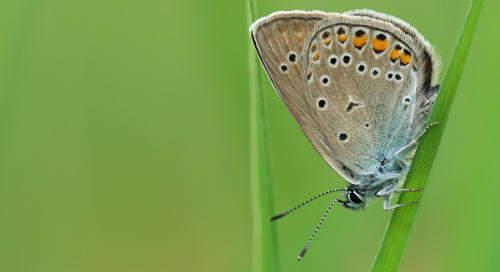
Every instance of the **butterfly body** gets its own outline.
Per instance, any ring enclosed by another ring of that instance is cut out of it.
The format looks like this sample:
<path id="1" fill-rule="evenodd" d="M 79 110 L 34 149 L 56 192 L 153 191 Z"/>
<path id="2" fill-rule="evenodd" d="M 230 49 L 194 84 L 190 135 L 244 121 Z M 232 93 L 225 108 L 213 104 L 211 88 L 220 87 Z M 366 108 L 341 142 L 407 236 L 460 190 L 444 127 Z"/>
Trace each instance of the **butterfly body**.
<path id="1" fill-rule="evenodd" d="M 384 196 L 384 208 L 389 209 L 390 197 L 404 181 L 420 137 L 425 129 L 425 125 L 439 88 L 436 84 L 440 62 L 431 45 L 410 25 L 394 17 L 368 10 L 359 10 L 343 13 L 305 12 L 301 11 L 277 12 L 256 21 L 250 28 L 251 37 L 258 54 L 271 82 L 290 113 L 313 146 L 329 165 L 348 182 L 347 201 L 342 201 L 344 207 L 356 210 L 365 207 L 367 197 Z"/>

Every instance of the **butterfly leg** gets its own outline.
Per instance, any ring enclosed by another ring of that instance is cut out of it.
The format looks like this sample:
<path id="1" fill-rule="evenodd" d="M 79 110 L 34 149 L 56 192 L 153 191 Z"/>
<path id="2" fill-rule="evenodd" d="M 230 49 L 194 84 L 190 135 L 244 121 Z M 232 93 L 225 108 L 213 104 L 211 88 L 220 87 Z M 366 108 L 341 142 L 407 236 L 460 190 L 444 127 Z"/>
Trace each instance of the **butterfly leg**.
<path id="1" fill-rule="evenodd" d="M 390 206 L 390 202 L 393 194 L 392 193 L 390 194 L 385 196 L 384 199 L 384 210 L 388 211 L 389 210 L 394 210 L 394 209 L 399 207 L 413 204 L 417 204 L 419 202 L 411 202 L 407 203 L 399 204 L 392 206 Z"/>
<path id="2" fill-rule="evenodd" d="M 392 193 L 397 186 L 398 185 L 397 180 L 396 181 L 391 183 L 384 188 L 377 192 L 376 195 L 378 197 L 382 196 L 386 196 L 392 194 Z"/>
<path id="3" fill-rule="evenodd" d="M 388 186 L 377 192 L 376 196 L 381 197 L 379 196 L 384 196 L 384 201 L 383 206 L 384 204 L 384 210 L 393 210 L 398 207 L 419 203 L 417 202 L 412 202 L 394 205 L 395 206 L 390 206 L 391 199 L 393 195 L 393 193 L 399 193 L 405 191 L 421 191 L 421 189 L 398 189 L 394 190 L 394 187 L 398 186 L 397 185 L 397 183 Z"/>
<path id="4" fill-rule="evenodd" d="M 405 166 L 409 166 L 411 163 L 405 156 L 408 152 L 410 150 L 414 148 L 418 145 L 420 138 L 432 127 L 440 123 L 438 122 L 434 122 L 428 126 L 413 140 L 405 146 L 400 149 L 394 153 L 393 157 L 394 156 L 397 160 L 396 160 L 401 167 Z"/>
<path id="5" fill-rule="evenodd" d="M 405 191 L 412 191 L 410 192 L 422 191 L 422 189 L 397 189 L 393 191 L 395 193 L 399 193 Z"/>

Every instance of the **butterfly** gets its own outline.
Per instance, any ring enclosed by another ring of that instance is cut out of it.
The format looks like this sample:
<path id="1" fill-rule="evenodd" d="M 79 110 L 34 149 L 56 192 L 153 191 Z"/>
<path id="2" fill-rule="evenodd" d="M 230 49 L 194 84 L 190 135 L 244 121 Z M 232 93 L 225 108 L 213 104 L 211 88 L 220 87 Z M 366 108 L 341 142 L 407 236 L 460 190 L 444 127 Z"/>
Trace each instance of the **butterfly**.
<path id="1" fill-rule="evenodd" d="M 369 198 L 383 197 L 384 210 L 392 210 L 398 207 L 417 203 L 413 202 L 390 206 L 392 194 L 404 191 L 417 191 L 421 189 L 399 189 L 408 173 L 416 149 L 422 135 L 437 122 L 425 127 L 439 88 L 437 81 L 441 62 L 430 43 L 411 25 L 395 17 L 369 10 L 356 10 L 343 13 L 307 12 L 303 11 L 275 12 L 254 22 L 250 28 L 251 39 L 261 62 L 274 88 L 290 113 L 314 148 L 331 167 L 348 182 L 346 188 L 332 190 L 319 195 L 286 212 L 270 219 L 274 220 L 280 218 L 318 197 L 337 191 L 344 191 L 329 207 L 306 246 L 299 256 L 299 260 L 303 257 L 328 212 L 337 201 L 342 203 L 343 207 L 354 210 L 364 209 Z M 347 200 L 340 200 L 345 194 Z"/>

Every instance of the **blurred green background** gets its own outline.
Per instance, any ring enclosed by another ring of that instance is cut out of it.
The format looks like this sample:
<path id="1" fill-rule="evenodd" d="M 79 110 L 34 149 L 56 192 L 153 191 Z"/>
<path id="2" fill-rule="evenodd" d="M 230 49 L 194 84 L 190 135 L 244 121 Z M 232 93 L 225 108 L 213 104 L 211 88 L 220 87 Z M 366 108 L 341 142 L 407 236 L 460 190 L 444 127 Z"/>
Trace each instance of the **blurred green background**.
<path id="1" fill-rule="evenodd" d="M 251 271 L 251 219 L 249 173 L 249 108 L 247 48 L 249 44 L 244 1 L 0 1 L 0 271 Z M 400 267 L 400 271 L 500 271 L 500 221 L 499 214 L 500 122 L 499 51 L 500 7 L 498 1 L 485 1 L 452 112 Z M 320 199 L 278 222 L 284 271 L 365 271 L 369 269 L 390 217 L 382 208 L 382 201 L 374 201 L 366 211 L 356 213 L 337 207 L 329 214 L 304 260 L 299 263 L 296 259 L 334 196 Z M 319 193 L 344 186 L 345 182 L 314 151 L 270 85 L 266 83 L 265 94 L 272 173 L 275 183 L 277 211 L 283 211 Z M 342 12 L 359 8 L 369 8 L 399 17 L 415 26 L 438 50 L 447 66 L 469 3 L 465 0 L 428 1 L 257 1 L 259 17 L 278 10 L 318 10 Z"/>

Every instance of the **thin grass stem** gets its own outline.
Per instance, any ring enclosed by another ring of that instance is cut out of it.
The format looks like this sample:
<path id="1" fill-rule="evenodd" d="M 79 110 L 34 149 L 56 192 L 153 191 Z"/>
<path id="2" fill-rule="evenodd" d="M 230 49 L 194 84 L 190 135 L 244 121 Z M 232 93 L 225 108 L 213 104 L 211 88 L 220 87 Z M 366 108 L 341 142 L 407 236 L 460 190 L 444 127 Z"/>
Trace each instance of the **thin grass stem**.
<path id="1" fill-rule="evenodd" d="M 270 171 L 267 146 L 267 142 L 265 122 L 264 100 L 262 84 L 262 74 L 257 56 L 250 40 L 248 51 L 250 95 L 250 165 L 251 201 L 253 225 L 253 255 L 252 266 L 254 272 L 280 272 L 280 267 L 279 248 L 276 224 L 271 224 L 270 218 L 274 215 L 274 201 L 273 186 Z M 248 28 L 257 18 L 257 12 L 255 0 L 247 0 L 247 22 Z"/>

